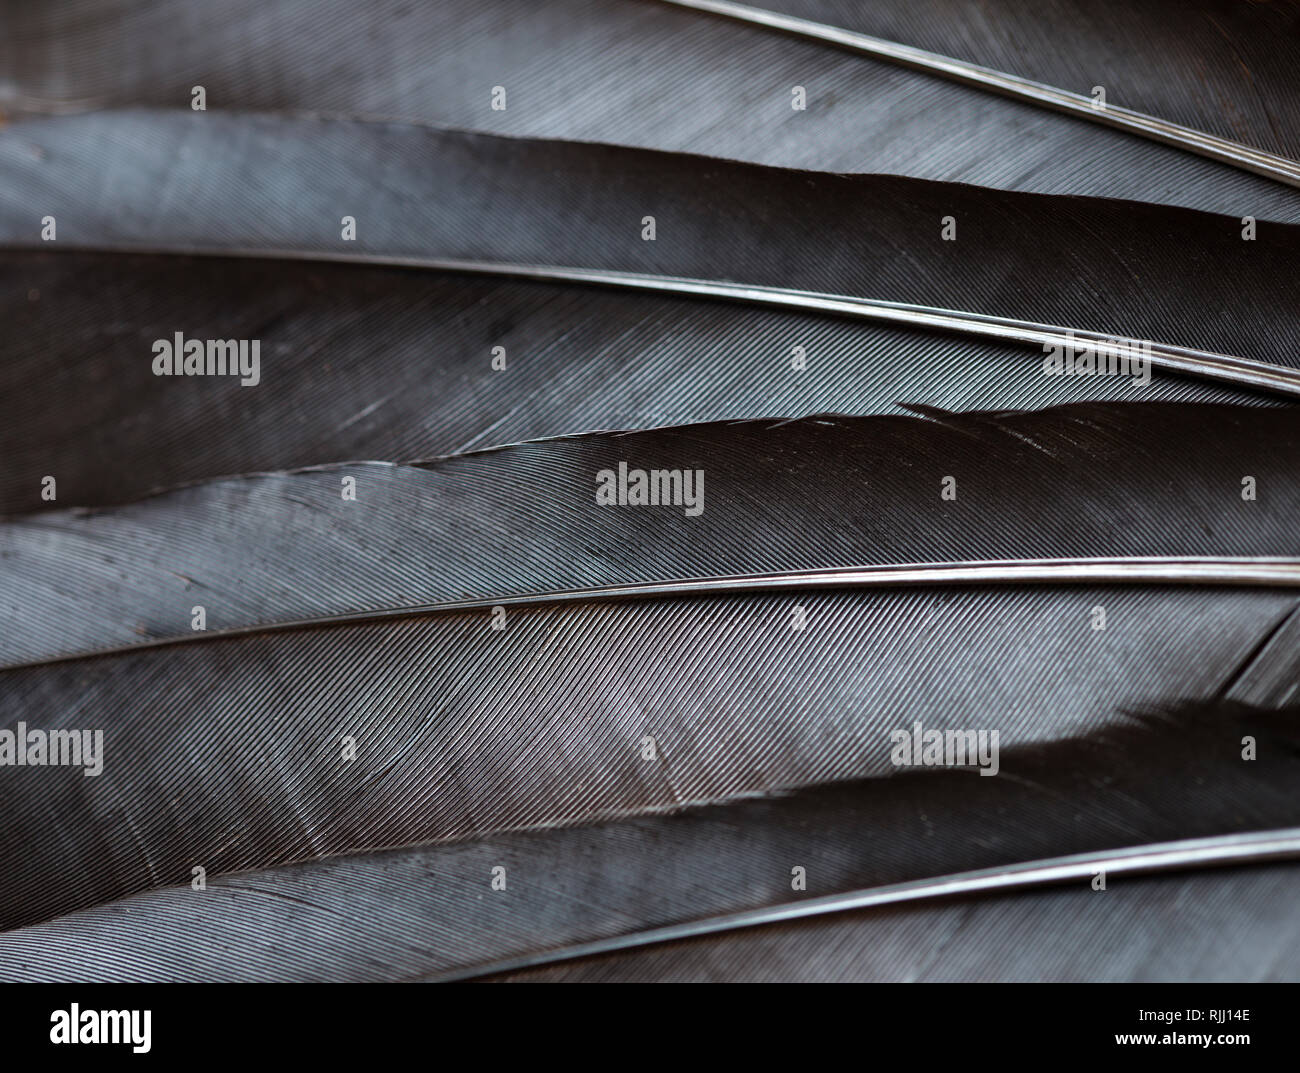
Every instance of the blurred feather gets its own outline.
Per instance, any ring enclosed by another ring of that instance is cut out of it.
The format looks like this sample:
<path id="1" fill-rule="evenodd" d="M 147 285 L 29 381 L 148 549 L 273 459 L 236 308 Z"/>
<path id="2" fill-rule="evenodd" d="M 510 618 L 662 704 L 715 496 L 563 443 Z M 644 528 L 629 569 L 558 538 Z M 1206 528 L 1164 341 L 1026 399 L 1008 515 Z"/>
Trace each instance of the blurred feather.
<path id="1" fill-rule="evenodd" d="M 1272 982 L 1300 980 L 1300 920 L 1294 896 L 1300 865 L 1276 865 L 1122 880 L 1098 892 L 1085 885 L 859 911 L 717 935 L 526 970 L 494 979 L 501 981 L 568 982 L 1064 982 Z"/>

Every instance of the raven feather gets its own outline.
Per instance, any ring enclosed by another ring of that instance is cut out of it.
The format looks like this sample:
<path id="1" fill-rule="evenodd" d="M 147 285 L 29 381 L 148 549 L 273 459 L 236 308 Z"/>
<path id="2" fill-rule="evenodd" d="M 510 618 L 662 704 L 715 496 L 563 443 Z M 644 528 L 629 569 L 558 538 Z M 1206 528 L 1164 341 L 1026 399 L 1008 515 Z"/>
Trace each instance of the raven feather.
<path id="1" fill-rule="evenodd" d="M 182 488 L 127 506 L 92 512 L 51 512 L 0 524 L 6 570 L 0 578 L 0 665 L 204 635 L 194 632 L 194 607 L 204 607 L 204 629 L 227 631 L 342 616 L 637 585 L 896 564 L 1119 557 L 1300 557 L 1295 521 L 1300 514 L 1300 426 L 1295 409 L 1173 404 L 1090 403 L 1044 411 L 743 422 L 541 441 L 414 465 L 359 463 L 243 477 Z M 667 474 L 681 501 L 657 506 L 601 502 L 623 474 Z"/>
<path id="2" fill-rule="evenodd" d="M 1101 892 L 1081 885 L 980 898 L 953 898 L 937 905 L 901 905 L 717 935 L 506 974 L 494 979 L 543 982 L 868 982 L 1188 982 L 1294 982 L 1300 979 L 1300 918 L 1295 911 L 1295 889 L 1300 870 L 1294 863 L 1124 880 Z"/>
<path id="3" fill-rule="evenodd" d="M 587 280 L 593 273 L 610 284 L 698 292 L 699 284 L 727 283 L 730 296 L 806 309 L 814 295 L 847 296 L 861 316 L 948 327 L 1042 345 L 1044 328 L 1152 341 L 1156 363 L 1169 364 L 1161 345 L 1247 359 L 1241 374 L 1269 371 L 1295 391 L 1297 325 L 1289 278 L 1300 253 L 1300 226 L 1263 224 L 1253 241 L 1243 241 L 1241 220 L 1155 205 L 1022 194 L 894 177 L 817 174 L 619 147 L 532 141 L 402 125 L 266 116 L 133 113 L 62 118 L 24 126 L 0 137 L 0 243 L 37 246 L 43 214 L 62 220 L 58 243 L 74 247 L 289 252 L 318 257 L 404 259 L 424 264 Z M 343 241 L 340 220 L 358 214 L 356 241 Z M 1225 376 L 1234 363 L 1211 358 L 1207 364 Z M 103 185 L 105 170 L 120 181 Z"/>
<path id="4" fill-rule="evenodd" d="M 1240 4 L 1228 0 L 1105 6 L 1104 13 L 1080 0 L 1059 0 L 1027 10 L 1012 0 L 1001 0 L 974 11 L 959 0 L 901 0 L 863 5 L 834 0 L 765 0 L 757 5 L 723 0 L 667 0 L 676 5 L 770 27 L 833 44 L 1186 148 L 1300 186 L 1300 144 L 1287 131 L 1287 122 L 1300 115 L 1300 102 L 1290 56 L 1300 29 L 1300 6 L 1292 0 L 1270 4 Z M 1140 61 L 1116 48 L 1141 43 Z M 931 50 L 914 48 L 909 41 L 934 42 Z M 1113 97 L 1096 96 L 1108 84 Z M 1232 99 L 1234 107 L 1225 114 L 1224 99 Z M 1088 94 L 1089 81 L 1104 83 Z M 1170 45 L 1166 52 L 1151 42 Z"/>
<path id="5" fill-rule="evenodd" d="M 18 979 L 765 978 L 846 978 L 1284 976 L 1249 912 L 1292 937 L 1296 815 L 1300 578 L 1296 411 L 1274 396 L 1300 393 L 1293 275 L 1300 253 L 1294 45 L 1300 2 L 1096 5 L 817 0 L 400 4 L 336 5 L 59 0 L 40 10 L 7 4 L 0 102 L 22 120 L 0 134 L 0 301 L 19 331 L 0 351 L 0 390 L 28 413 L 1 436 L 0 512 L 31 512 L 0 524 L 0 860 L 0 977 Z M 1128 396 L 1100 377 L 1044 377 L 1044 349 L 1141 343 L 1163 378 Z M 199 334 L 268 346 L 258 375 L 191 386 L 148 359 Z M 897 735 L 924 728 L 950 744 L 974 736 L 981 770 L 898 771 Z M 1210 962 L 1203 941 L 1173 939 L 1183 899 L 1249 938 L 1236 959 Z M 822 378 L 789 383 L 789 349 L 819 353 Z M 1054 953 L 1041 924 L 1064 905 L 1075 916 L 1055 929 L 1072 963 Z M 1147 880 L 1141 873 L 1253 863 L 1253 869 Z M 1047 891 L 1108 869 L 1114 890 Z M 485 351 L 506 344 L 512 372 L 490 369 Z M 771 164 L 874 170 L 850 176 Z M 138 48 L 165 27 L 174 48 Z"/>
<path id="6" fill-rule="evenodd" d="M 717 915 L 798 903 L 809 898 L 1069 855 L 1294 826 L 1300 814 L 1294 790 L 1300 773 L 1300 709 L 1265 710 L 1214 702 L 1146 715 L 1076 738 L 1010 749 L 1000 756 L 999 778 L 980 778 L 973 770 L 897 769 L 896 774 L 587 827 L 523 831 L 450 845 L 411 847 L 216 878 L 198 895 L 189 886 L 166 888 L 0 936 L 0 979 L 381 979 L 474 972 L 479 966 Z M 506 869 L 506 891 L 482 895 L 497 867 Z M 1244 763 L 1240 743 L 1247 734 L 1258 744 L 1258 759 Z M 791 867 L 805 868 L 806 891 L 792 891 Z M 346 919 L 350 940 L 340 948 L 340 921 Z"/>
<path id="7" fill-rule="evenodd" d="M 1031 585 L 1022 587 L 907 589 L 687 598 L 513 609 L 499 631 L 486 610 L 258 635 L 4 671 L 0 679 L 0 728 L 27 733 L 103 727 L 103 772 L 87 778 L 79 768 L 10 767 L 5 775 L 0 855 L 14 863 L 0 878 L 0 922 L 9 928 L 186 879 L 196 865 L 213 875 L 352 851 L 487 834 L 512 828 L 579 823 L 890 771 L 888 731 L 916 719 L 936 730 L 967 729 L 975 718 L 996 720 L 1003 748 L 1087 732 L 1148 706 L 1223 696 L 1263 657 L 1271 668 L 1293 665 L 1269 643 L 1286 630 L 1300 598 L 1294 589 Z M 658 742 L 653 764 L 642 756 L 646 736 Z M 1106 629 L 1095 629 L 1097 607 L 1105 608 Z M 1255 668 L 1255 681 L 1278 677 Z"/>
<path id="8" fill-rule="evenodd" d="M 907 411 L 902 402 L 955 410 L 1023 409 L 1088 399 L 1265 403 L 1273 397 L 1149 368 L 1150 376 L 1045 376 L 1039 356 L 1013 344 L 828 315 L 572 285 L 525 282 L 377 267 L 285 261 L 25 252 L 0 253 L 0 316 L 14 329 L 0 338 L 0 397 L 21 400 L 0 429 L 0 514 L 14 514 L 62 505 L 101 506 L 126 502 L 165 486 L 239 473 L 272 471 L 348 459 L 414 460 L 486 446 L 602 429 L 630 429 L 747 418 Z M 190 339 L 259 339 L 261 380 L 253 391 L 235 377 L 160 377 L 152 374 L 154 341 L 171 339 L 181 325 Z M 58 500 L 42 500 L 42 477 L 56 475 Z"/>
<path id="9" fill-rule="evenodd" d="M 120 0 L 116 3 L 11 5 L 13 54 L 0 83 L 0 103 L 20 113 L 98 107 L 188 107 L 198 71 L 212 109 L 311 110 L 409 119 L 504 134 L 614 142 L 831 171 L 870 171 L 1041 192 L 1132 198 L 1268 219 L 1300 219 L 1300 197 L 1280 185 L 1186 153 L 935 76 L 745 24 L 655 2 L 571 0 L 450 0 L 414 5 L 390 1 L 279 4 L 273 16 L 253 0 L 214 0 L 199 7 L 183 0 Z M 1166 5 L 1056 4 L 1024 10 L 1002 4 L 994 20 L 955 4 L 872 4 L 869 10 L 820 10 L 824 5 L 786 6 L 786 10 L 1050 82 L 1084 97 L 1083 119 L 1099 118 L 1089 94 L 1101 82 L 1115 105 L 1127 105 L 1297 158 L 1286 132 L 1296 127 L 1294 83 L 1284 45 L 1294 39 L 1294 8 L 1200 2 L 1171 16 Z M 169 47 L 142 53 L 137 43 L 162 35 Z M 794 87 L 806 90 L 806 109 L 792 108 Z M 1223 102 L 1242 108 L 1224 125 Z M 492 107 L 496 85 L 508 95 Z"/>

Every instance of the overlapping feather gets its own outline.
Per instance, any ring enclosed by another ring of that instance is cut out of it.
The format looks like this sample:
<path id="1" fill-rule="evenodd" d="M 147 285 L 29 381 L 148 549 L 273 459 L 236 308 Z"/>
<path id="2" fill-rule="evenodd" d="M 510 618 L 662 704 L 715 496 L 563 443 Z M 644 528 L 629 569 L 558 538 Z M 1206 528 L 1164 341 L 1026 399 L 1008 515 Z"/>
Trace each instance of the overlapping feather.
<path id="1" fill-rule="evenodd" d="M 919 70 L 729 18 L 651 0 L 444 0 L 432 4 L 319 2 L 279 4 L 273 14 L 251 0 L 220 0 L 199 6 L 180 0 L 121 0 L 109 5 L 62 1 L 37 6 L 9 3 L 10 76 L 0 80 L 0 104 L 20 114 L 141 106 L 186 109 L 199 83 L 212 110 L 306 110 L 404 119 L 504 134 L 611 142 L 820 170 L 886 173 L 1039 192 L 1130 198 L 1268 219 L 1296 220 L 1300 200 L 1289 190 L 1237 169 L 1095 123 L 1105 115 L 1088 107 L 1078 119 L 951 80 L 945 71 Z M 1052 3 L 1049 8 L 893 1 L 873 4 L 769 3 L 766 8 L 1044 82 L 1091 101 L 1099 83 L 1110 102 L 1296 160 L 1296 92 L 1289 64 L 1297 19 L 1293 3 L 1246 4 L 1200 0 L 1193 4 Z M 792 108 L 794 88 L 806 91 L 806 109 Z M 142 50 L 139 42 L 166 38 L 167 48 Z M 505 90 L 504 107 L 493 107 L 494 88 Z"/>
<path id="2" fill-rule="evenodd" d="M 79 4 L 15 9 L 5 101 L 23 120 L 0 134 L 0 228 L 7 307 L 22 331 L 5 344 L 4 390 L 31 412 L 9 426 L 0 512 L 25 515 L 0 525 L 5 659 L 0 727 L 103 727 L 104 774 L 31 768 L 3 772 L 0 973 L 9 978 L 438 978 L 562 957 L 574 945 L 790 902 L 787 857 L 812 852 L 835 892 L 1078 853 L 1293 827 L 1294 704 L 1300 674 L 1299 594 L 1248 557 L 1295 557 L 1295 410 L 1263 392 L 1295 388 L 1296 193 L 1280 184 L 1086 121 L 940 79 L 929 60 L 905 69 L 757 25 L 735 4 L 518 4 L 260 8 L 123 2 L 96 14 L 93 56 Z M 1014 978 L 1290 975 L 1254 929 L 1234 960 L 1212 963 L 1178 916 L 1191 898 L 1205 921 L 1297 928 L 1282 891 L 1293 870 L 1133 881 L 1126 894 L 1027 892 L 970 905 L 881 909 L 576 961 L 542 978 Z M 1099 82 L 1125 107 L 1254 153 L 1293 159 L 1292 4 L 1108 8 L 882 4 L 869 9 L 791 0 L 771 9 L 1084 94 Z M 1214 586 L 1138 583 L 1123 574 L 1050 583 L 745 592 L 758 574 L 887 563 L 1134 556 L 1217 557 Z M 936 729 L 999 727 L 1009 776 L 889 774 L 888 731 L 916 720 Z M 190 384 L 148 376 L 149 341 L 174 332 L 265 339 L 263 385 Z M 1158 365 L 1223 382 L 1044 377 L 1041 345 L 1070 329 L 1155 341 Z M 616 463 L 705 470 L 705 511 L 597 509 L 592 480 Z M 615 139 L 635 148 L 530 140 L 411 124 L 232 112 L 226 107 L 366 112 L 537 138 Z M 566 591 L 727 576 L 739 590 L 571 601 Z M 467 600 L 486 605 L 333 626 L 294 622 Z M 122 63 L 123 45 L 160 26 L 180 27 L 180 47 Z M 148 111 L 183 105 L 203 56 L 213 112 Z M 758 167 L 717 158 L 883 173 L 851 176 Z M 57 508 L 36 496 L 48 471 L 64 482 Z M 66 399 L 87 378 L 100 386 L 81 414 Z M 195 603 L 212 616 L 213 636 L 186 630 Z M 42 119 L 30 114 L 108 105 L 126 110 Z M 509 83 L 510 107 L 494 113 L 485 89 Z M 36 247 L 47 215 L 59 220 L 55 247 Z M 183 887 L 196 865 L 214 878 L 206 892 Z M 789 108 L 792 84 L 810 89 L 807 113 Z M 512 886 L 483 893 L 502 859 Z M 1264 751 L 1256 763 L 1239 752 L 1248 730 Z M 510 353 L 508 374 L 487 364 L 495 345 Z M 791 347 L 812 359 L 792 381 Z M 1135 729 L 1129 712 L 1170 713 Z"/>
<path id="3" fill-rule="evenodd" d="M 740 422 L 540 441 L 412 465 L 357 463 L 234 478 L 186 487 L 125 506 L 91 512 L 50 512 L 0 524 L 6 567 L 0 582 L 0 663 L 15 664 L 170 640 L 204 640 L 194 629 L 194 608 L 202 606 L 206 631 L 237 631 L 348 615 L 396 613 L 473 601 L 483 604 L 653 583 L 672 583 L 872 566 L 1012 560 L 1206 556 L 1299 558 L 1300 428 L 1296 408 L 1094 403 L 1039 411 Z M 677 473 L 663 488 L 680 499 L 658 505 L 617 503 L 619 473 Z"/>
<path id="4" fill-rule="evenodd" d="M 820 413 L 860 414 L 905 413 L 916 404 L 952 411 L 1032 409 L 1081 400 L 1270 403 L 1272 396 L 1154 368 L 1144 376 L 1044 376 L 1042 348 L 832 315 L 668 295 L 388 268 L 286 261 L 72 253 L 59 250 L 0 254 L 0 314 L 14 329 L 0 337 L 0 394 L 17 402 L 0 430 L 0 513 L 11 515 L 67 507 L 122 505 L 160 488 L 219 477 L 355 460 L 410 461 L 556 435 L 755 418 L 789 419 Z M 239 377 L 157 377 L 152 373 L 153 345 L 183 329 L 185 339 L 260 339 L 259 385 L 242 387 Z M 42 476 L 57 473 L 58 500 L 42 499 Z M 500 346 L 505 369 L 493 367 Z"/>

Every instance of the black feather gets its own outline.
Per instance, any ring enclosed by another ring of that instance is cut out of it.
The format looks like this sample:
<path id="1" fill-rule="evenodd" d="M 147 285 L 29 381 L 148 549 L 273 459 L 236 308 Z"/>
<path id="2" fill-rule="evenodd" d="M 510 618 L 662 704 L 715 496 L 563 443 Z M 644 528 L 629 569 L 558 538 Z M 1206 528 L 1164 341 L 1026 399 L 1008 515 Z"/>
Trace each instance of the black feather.
<path id="1" fill-rule="evenodd" d="M 890 176 L 821 174 L 620 147 L 523 140 L 404 125 L 250 115 L 131 112 L 59 119 L 15 128 L 0 159 L 0 243 L 38 246 L 41 213 L 60 218 L 59 247 L 296 251 L 304 255 L 539 265 L 736 283 L 892 302 L 1201 349 L 1295 369 L 1297 326 L 1290 277 L 1300 251 L 1300 226 L 1262 224 L 1254 241 L 1243 241 L 1241 218 L 1131 202 L 1024 194 Z M 357 216 L 356 242 L 341 240 L 342 216 Z M 655 218 L 655 241 L 643 240 L 646 216 Z M 943 238 L 946 218 L 956 221 L 956 241 Z M 106 170 L 121 179 L 107 187 L 101 180 Z"/>
<path id="2" fill-rule="evenodd" d="M 1006 750 L 996 777 L 983 778 L 973 770 L 895 769 L 895 774 L 586 827 L 516 832 L 453 845 L 412 847 L 216 878 L 198 895 L 187 885 L 159 890 L 0 936 L 0 979 L 356 980 L 473 972 L 477 966 L 668 925 L 852 891 L 1059 856 L 1294 825 L 1300 818 L 1300 709 L 1261 710 L 1234 703 L 1186 705 L 1113 723 L 1088 735 Z M 780 956 L 760 966 L 746 950 L 760 940 L 732 935 L 731 972 L 788 972 Z M 489 884 L 495 867 L 505 868 L 506 890 L 493 892 Z M 666 972 L 699 972 L 690 953 Z M 807 889 L 792 891 L 791 872 L 804 867 Z M 1241 758 L 1245 735 L 1257 742 L 1256 760 Z M 827 925 L 804 925 L 802 933 L 819 934 Z M 872 753 L 890 748 L 883 734 Z"/>
<path id="3" fill-rule="evenodd" d="M 942 903 L 870 910 L 724 934 L 497 976 L 498 981 L 569 982 L 1160 982 L 1294 982 L 1300 979 L 1300 921 L 1295 912 L 1295 891 L 1300 865 L 1282 864 L 1127 880 L 1096 892 L 1086 885 L 977 898 L 954 898 Z"/>
<path id="4" fill-rule="evenodd" d="M 117 107 L 188 108 L 196 80 L 204 86 L 212 110 L 307 110 L 402 118 L 511 135 L 603 141 L 823 170 L 888 173 L 1030 191 L 1139 199 L 1265 219 L 1300 220 L 1300 196 L 1280 185 L 1171 148 L 1072 117 L 833 47 L 649 0 L 466 0 L 279 3 L 273 15 L 254 0 L 119 0 L 105 4 L 58 0 L 39 5 L 7 3 L 12 54 L 0 82 L 0 105 L 19 113 Z M 788 11 L 1044 81 L 1090 100 L 1093 86 L 1104 85 L 1109 101 L 1296 158 L 1297 103 L 1291 56 L 1296 33 L 1295 6 L 1199 0 L 1195 3 L 982 5 L 895 2 L 865 5 L 768 4 Z M 807 90 L 807 110 L 791 108 L 795 86 Z M 493 87 L 507 90 L 506 108 L 492 108 Z M 139 42 L 165 38 L 168 47 L 143 50 Z"/>
<path id="5" fill-rule="evenodd" d="M 187 882 L 195 865 L 214 875 L 359 850 L 482 835 L 511 828 L 568 824 L 888 772 L 888 730 L 919 720 L 938 731 L 995 724 L 1003 748 L 1084 733 L 1148 705 L 1223 696 L 1256 661 L 1300 602 L 1295 590 L 1153 588 L 1129 585 L 839 592 L 671 599 L 514 609 L 499 632 L 487 611 L 258 635 L 5 671 L 0 682 L 0 728 L 103 728 L 103 774 L 86 778 L 80 768 L 12 767 L 5 772 L 0 856 L 14 863 L 0 878 L 0 923 L 15 927 L 154 887 Z M 658 742 L 654 763 L 642 758 L 646 736 Z M 1105 609 L 1106 629 L 1094 629 L 1096 607 Z"/>
<path id="6" fill-rule="evenodd" d="M 6 567 L 0 578 L 0 663 L 20 663 L 172 639 L 204 640 L 193 628 L 194 606 L 204 607 L 206 630 L 238 630 L 362 612 L 380 613 L 469 600 L 484 602 L 620 586 L 887 564 L 1071 558 L 1299 555 L 1300 427 L 1295 408 L 1092 403 L 1044 411 L 743 422 L 542 441 L 408 466 L 357 463 L 278 474 L 258 474 L 183 488 L 126 506 L 90 512 L 53 512 L 0 524 Z M 676 506 L 601 504 L 599 489 L 612 490 L 620 468 L 683 474 Z M 355 499 L 342 494 L 348 479 L 355 481 Z"/>
<path id="7" fill-rule="evenodd" d="M 1047 376 L 1039 353 L 1019 345 L 836 316 L 567 284 L 530 282 L 379 267 L 275 260 L 41 252 L 0 252 L 0 315 L 13 329 L 0 337 L 0 397 L 16 400 L 0 430 L 0 513 L 121 504 L 162 487 L 244 472 L 265 472 L 351 459 L 415 460 L 505 443 L 604 429 L 630 429 L 763 417 L 790 418 L 820 413 L 903 413 L 911 403 L 951 410 L 1025 409 L 1090 399 L 1265 403 L 1275 397 L 1154 369 L 1145 385 L 1133 376 Z M 155 340 L 171 341 L 181 328 L 186 339 L 259 339 L 259 384 L 243 387 L 240 376 L 160 377 L 152 373 Z M 42 499 L 45 475 L 57 477 L 57 501 Z M 504 348 L 506 369 L 492 367 L 497 346 Z"/>

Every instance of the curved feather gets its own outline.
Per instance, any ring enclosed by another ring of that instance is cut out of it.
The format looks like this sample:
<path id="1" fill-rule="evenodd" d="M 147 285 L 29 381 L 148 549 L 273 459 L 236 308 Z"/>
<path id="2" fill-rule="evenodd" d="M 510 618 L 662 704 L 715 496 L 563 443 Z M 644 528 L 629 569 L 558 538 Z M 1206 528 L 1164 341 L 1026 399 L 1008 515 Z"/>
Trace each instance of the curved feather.
<path id="1" fill-rule="evenodd" d="M 1293 863 L 1268 866 L 1125 880 L 1101 892 L 1084 885 L 983 898 L 958 898 L 941 905 L 893 907 L 727 934 L 523 971 L 495 979 L 542 982 L 1072 982 L 1296 982 L 1300 935 L 1294 892 L 1300 870 Z"/>
<path id="2" fill-rule="evenodd" d="M 961 314 L 973 332 L 1008 320 L 1196 349 L 1294 370 L 1296 326 L 1289 281 L 1300 254 L 1300 227 L 1280 224 L 1261 226 L 1254 241 L 1243 241 L 1241 220 L 1155 205 L 1021 194 L 893 177 L 816 174 L 618 147 L 532 141 L 400 125 L 264 116 L 138 112 L 63 118 L 15 128 L 0 139 L 0 243 L 36 246 L 43 214 L 64 218 L 58 242 L 88 248 L 139 246 L 175 250 L 294 250 L 319 256 L 409 258 L 433 265 L 542 266 L 670 280 L 714 281 L 871 300 L 876 315 L 899 319 L 888 303 Z M 344 215 L 358 218 L 356 242 L 341 240 Z M 948 219 L 959 227 L 955 242 L 942 237 Z"/>
<path id="3" fill-rule="evenodd" d="M 764 417 L 905 412 L 905 403 L 952 410 L 1032 408 L 1085 399 L 1267 402 L 1270 397 L 1152 369 L 1148 383 L 1132 376 L 1046 376 L 1036 353 L 1012 344 L 834 316 L 654 294 L 364 266 L 267 260 L 22 251 L 0 254 L 0 316 L 14 329 L 0 338 L 0 397 L 20 400 L 0 427 L 0 514 L 124 503 L 163 487 L 231 474 L 289 469 L 342 459 L 414 460 L 506 443 L 605 429 L 629 429 Z M 259 339 L 259 384 L 246 388 L 237 377 L 161 377 L 153 375 L 154 343 L 182 331 L 191 339 Z M 42 499 L 45 475 L 57 477 L 57 501 Z M 493 367 L 497 346 L 504 348 L 506 369 Z"/>
<path id="4" fill-rule="evenodd" d="M 512 610 L 499 631 L 486 611 L 249 636 L 6 671 L 0 677 L 0 728 L 103 730 L 103 771 L 91 778 L 75 767 L 10 767 L 0 788 L 6 823 L 0 833 L 0 856 L 14 863 L 0 878 L 0 923 L 12 928 L 155 887 L 187 882 L 195 865 L 213 875 L 335 854 L 534 826 L 565 825 L 891 771 L 887 733 L 906 718 L 940 730 L 969 728 L 972 719 L 996 719 L 1003 748 L 1084 733 L 1141 707 L 1224 695 L 1285 627 L 1300 600 L 1294 590 L 1081 585 L 860 591 L 648 600 Z M 647 735 L 658 742 L 653 764 L 641 757 Z M 1094 629 L 1096 607 L 1105 608 L 1106 629 Z"/>
<path id="5" fill-rule="evenodd" d="M 614 142 L 822 170 L 880 172 L 1041 192 L 1132 198 L 1268 219 L 1296 220 L 1300 199 L 1285 187 L 1180 151 L 917 71 L 753 26 L 655 2 L 570 0 L 442 0 L 435 4 L 313 2 L 280 4 L 273 16 L 248 0 L 219 0 L 197 7 L 182 0 L 93 4 L 59 2 L 11 10 L 13 53 L 0 101 L 17 112 L 146 106 L 188 109 L 194 83 L 203 84 L 212 109 L 313 110 L 395 117 L 514 135 Z M 1065 5 L 999 10 L 997 24 L 955 6 L 927 17 L 896 3 L 861 10 L 799 12 L 1012 70 L 1020 51 L 1007 45 L 1033 41 L 1037 62 L 1058 60 L 1075 68 L 1038 71 L 1040 77 L 1085 96 L 1101 81 L 1114 105 L 1163 108 L 1174 97 L 1171 118 L 1249 142 L 1263 128 L 1284 139 L 1295 82 L 1277 56 L 1287 40 L 1285 16 L 1215 12 L 1204 4 L 1188 15 L 1107 5 L 1105 15 Z M 1247 103 L 1223 130 L 1221 107 L 1236 96 Z M 165 37 L 168 48 L 141 52 L 138 42 Z M 808 92 L 807 109 L 791 108 L 796 85 Z M 505 108 L 492 107 L 495 86 L 507 91 Z"/>
<path id="6" fill-rule="evenodd" d="M 847 5 L 840 0 L 773 0 L 755 5 L 724 0 L 666 0 L 673 4 L 818 40 L 1188 149 L 1300 186 L 1300 144 L 1286 134 L 1286 118 L 1300 116 L 1300 95 L 1288 55 L 1300 32 L 1300 5 L 1290 2 L 1250 5 L 1212 0 L 1191 4 L 1112 5 L 1099 20 L 1097 7 L 1070 0 L 1027 9 L 1005 0 L 972 13 L 968 5 L 946 0 Z M 941 42 L 938 53 L 901 43 L 920 38 Z M 998 68 L 972 62 L 968 57 L 996 55 Z M 1110 81 L 1110 99 L 1095 96 Z M 889 39 L 862 33 L 862 29 L 883 31 Z M 1104 85 L 1084 90 L 1088 78 Z M 1128 107 L 1114 100 L 1121 92 Z"/>
<path id="7" fill-rule="evenodd" d="M 231 631 L 362 613 L 396 612 L 467 601 L 486 602 L 642 584 L 880 565 L 1070 558 L 1300 555 L 1294 519 L 1300 515 L 1300 425 L 1294 407 L 1258 408 L 1183 404 L 1091 403 L 1042 411 L 861 418 L 820 417 L 778 422 L 739 422 L 541 441 L 410 465 L 354 463 L 200 483 L 106 511 L 54 511 L 0 524 L 5 570 L 0 577 L 0 662 L 12 664 L 168 640 L 193 639 L 195 606 L 203 607 L 206 630 Z M 637 473 L 677 473 L 664 487 L 675 503 L 637 506 L 626 489 Z"/>
<path id="8" fill-rule="evenodd" d="M 579 828 L 523 831 L 462 843 L 401 849 L 215 878 L 201 893 L 186 886 L 161 889 L 0 936 L 0 979 L 356 980 L 473 973 L 510 958 L 545 958 L 578 942 L 618 941 L 655 927 L 688 926 L 723 914 L 802 905 L 826 896 L 1069 856 L 1292 826 L 1300 813 L 1295 791 L 1300 775 L 1300 709 L 1263 710 L 1218 703 L 1181 707 L 1114 724 L 1083 737 L 1009 749 L 1001 755 L 997 777 L 982 778 L 972 770 L 898 769 L 892 775 Z M 1257 741 L 1258 760 L 1243 763 L 1240 743 L 1245 734 Z M 804 868 L 806 889 L 792 890 L 792 868 Z M 492 890 L 493 868 L 505 868 L 506 889 Z M 1110 885 L 1129 882 L 1117 864 Z"/>

